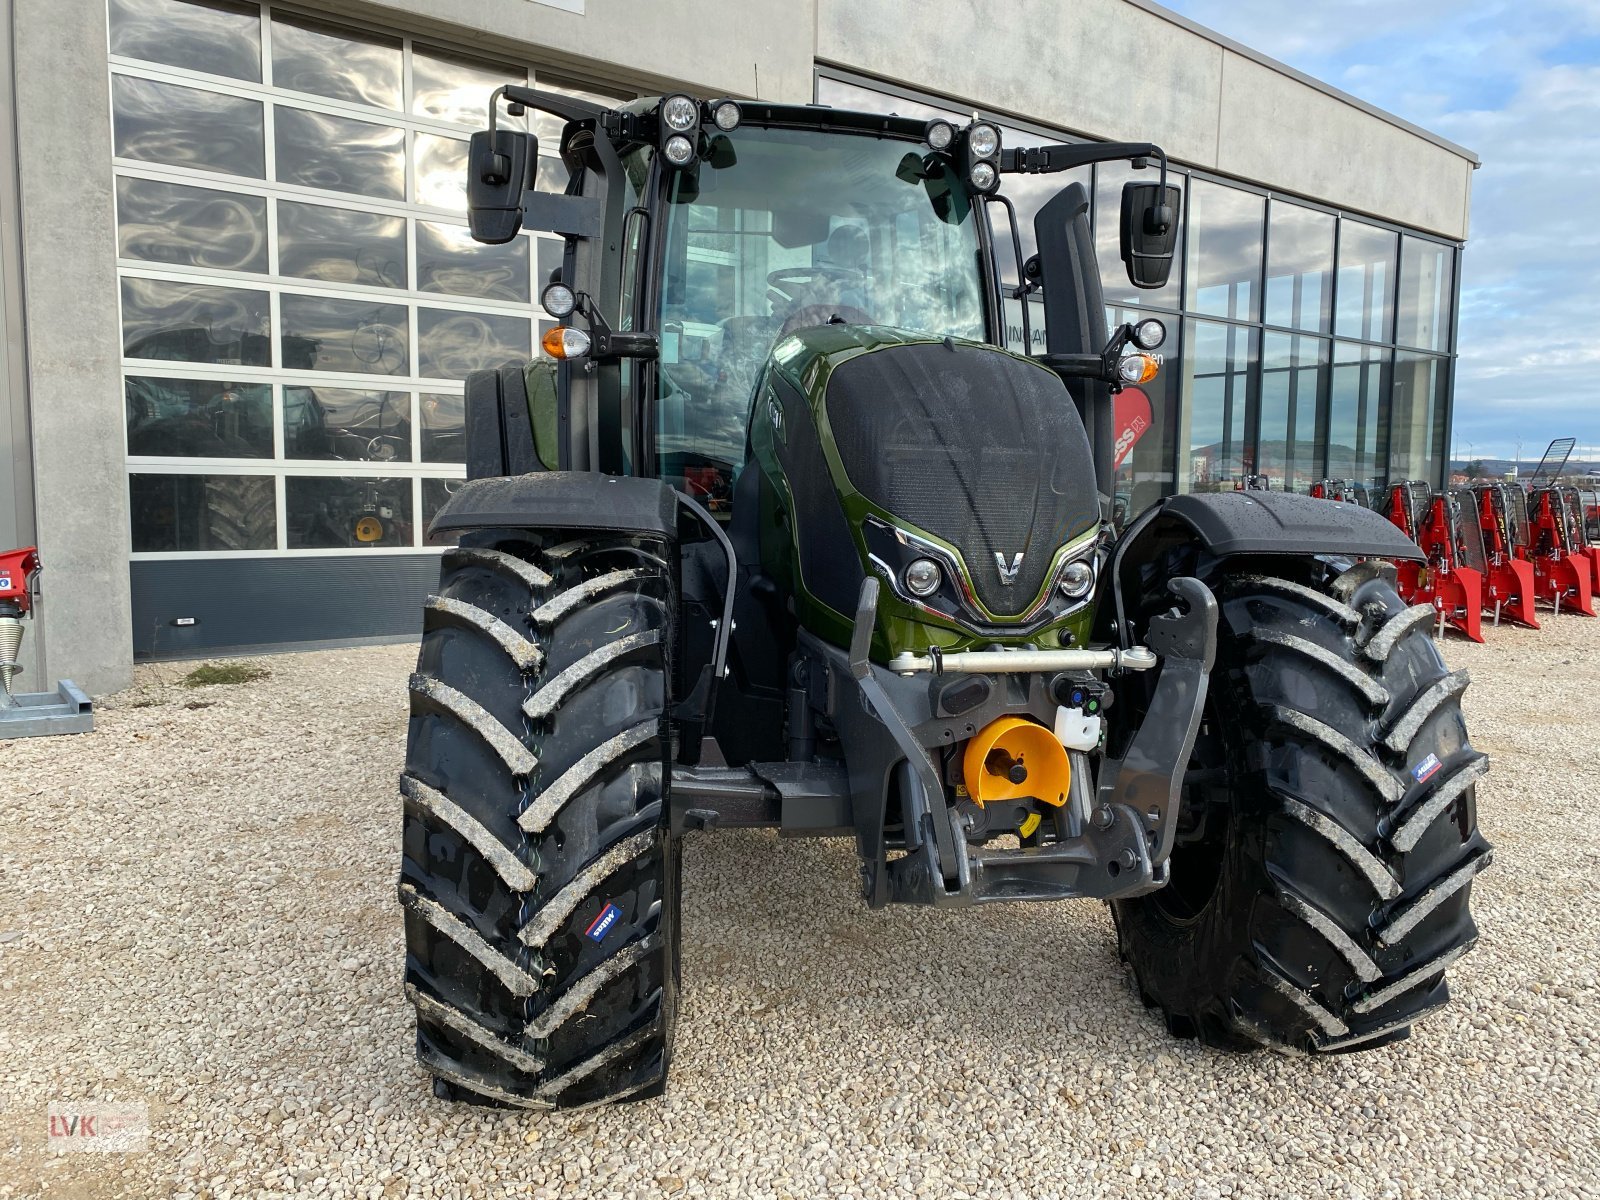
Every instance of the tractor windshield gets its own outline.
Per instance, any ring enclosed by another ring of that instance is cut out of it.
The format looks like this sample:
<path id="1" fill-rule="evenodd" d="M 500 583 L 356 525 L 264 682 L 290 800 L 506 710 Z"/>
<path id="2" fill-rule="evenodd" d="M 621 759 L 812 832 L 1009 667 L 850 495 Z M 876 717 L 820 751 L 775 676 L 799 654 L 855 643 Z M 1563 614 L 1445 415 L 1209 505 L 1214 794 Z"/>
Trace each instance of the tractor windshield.
<path id="1" fill-rule="evenodd" d="M 658 397 L 660 474 L 716 501 L 723 500 L 745 453 L 746 427 L 754 381 L 777 339 L 796 329 L 839 320 L 982 340 L 985 330 L 979 247 L 974 211 L 954 169 L 941 158 L 925 168 L 926 150 L 905 141 L 834 131 L 744 127 L 716 138 L 709 154 L 694 168 L 673 174 L 668 186 L 665 257 L 659 326 L 662 334 Z"/>

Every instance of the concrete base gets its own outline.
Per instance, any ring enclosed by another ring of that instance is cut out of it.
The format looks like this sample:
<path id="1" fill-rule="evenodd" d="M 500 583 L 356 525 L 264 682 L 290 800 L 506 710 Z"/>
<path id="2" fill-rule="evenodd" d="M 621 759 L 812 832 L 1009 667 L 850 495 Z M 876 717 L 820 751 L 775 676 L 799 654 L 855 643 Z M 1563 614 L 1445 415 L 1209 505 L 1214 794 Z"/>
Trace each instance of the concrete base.
<path id="1" fill-rule="evenodd" d="M 52 734 L 88 733 L 93 729 L 92 700 L 70 680 L 59 680 L 57 692 L 19 693 L 9 703 L 0 698 L 0 740 Z"/>

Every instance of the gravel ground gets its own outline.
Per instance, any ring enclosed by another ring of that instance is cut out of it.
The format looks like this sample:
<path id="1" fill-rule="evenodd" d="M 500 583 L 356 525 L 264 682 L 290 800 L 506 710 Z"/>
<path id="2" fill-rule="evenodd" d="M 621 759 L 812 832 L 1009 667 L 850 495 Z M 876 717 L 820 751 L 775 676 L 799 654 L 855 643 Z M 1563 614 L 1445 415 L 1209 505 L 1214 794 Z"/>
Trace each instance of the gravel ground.
<path id="1" fill-rule="evenodd" d="M 570 1115 L 495 1114 L 436 1101 L 412 1056 L 410 1011 L 400 992 L 401 928 L 394 892 L 409 646 L 322 652 L 262 660 L 271 678 L 245 685 L 181 688 L 181 666 L 141 667 L 134 689 L 102 703 L 92 736 L 0 743 L 7 811 L 0 846 L 0 1196 L 725 1196 L 1274 1197 L 1600 1196 L 1600 778 L 1593 697 L 1600 696 L 1600 623 L 1564 615 L 1540 633 L 1501 628 L 1482 648 L 1451 640 L 1446 655 L 1477 679 L 1465 699 L 1475 743 L 1496 757 L 1479 805 L 1498 860 L 1474 887 L 1481 946 L 1451 973 L 1456 1002 L 1397 1047 L 1320 1061 L 1224 1055 L 1171 1039 L 1138 1002 L 1117 963 L 1107 912 L 1096 904 L 991 907 L 965 914 L 860 906 L 851 847 L 738 832 L 693 839 L 687 848 L 682 1010 L 672 1091 L 664 1101 Z M 50 1100 L 148 1101 L 153 1131 L 144 1154 L 55 1154 L 44 1143 Z"/>

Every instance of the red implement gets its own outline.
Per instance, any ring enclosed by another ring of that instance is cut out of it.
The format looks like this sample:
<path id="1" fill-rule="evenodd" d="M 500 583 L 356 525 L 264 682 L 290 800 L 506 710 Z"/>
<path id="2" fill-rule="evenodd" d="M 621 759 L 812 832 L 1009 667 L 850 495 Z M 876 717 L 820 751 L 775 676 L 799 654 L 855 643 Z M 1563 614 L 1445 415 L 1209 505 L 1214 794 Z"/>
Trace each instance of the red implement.
<path id="1" fill-rule="evenodd" d="M 1461 513 L 1458 501 L 1451 493 L 1429 493 L 1425 484 L 1396 484 L 1391 490 L 1388 510 L 1391 521 L 1420 545 L 1426 556 L 1425 564 L 1413 561 L 1397 563 L 1398 591 L 1408 604 L 1429 604 L 1437 611 L 1441 626 L 1448 625 L 1477 643 L 1484 640 L 1481 632 L 1484 588 L 1484 572 L 1463 562 L 1482 556 L 1471 553 L 1461 538 Z M 1469 523 L 1476 513 L 1467 513 Z"/>
<path id="2" fill-rule="evenodd" d="M 1485 610 L 1493 613 L 1496 626 L 1504 618 L 1533 629 L 1540 628 L 1535 611 L 1536 582 L 1533 564 L 1526 559 L 1527 531 L 1523 495 L 1506 484 L 1489 484 L 1476 489 L 1479 522 L 1486 556 L 1484 602 Z"/>
<path id="3" fill-rule="evenodd" d="M 1580 544 L 1574 541 L 1560 488 L 1550 487 L 1536 490 L 1529 497 L 1531 537 L 1531 558 L 1535 576 L 1537 599 L 1552 605 L 1557 615 L 1564 607 L 1581 615 L 1593 617 L 1594 573 L 1593 559 Z"/>

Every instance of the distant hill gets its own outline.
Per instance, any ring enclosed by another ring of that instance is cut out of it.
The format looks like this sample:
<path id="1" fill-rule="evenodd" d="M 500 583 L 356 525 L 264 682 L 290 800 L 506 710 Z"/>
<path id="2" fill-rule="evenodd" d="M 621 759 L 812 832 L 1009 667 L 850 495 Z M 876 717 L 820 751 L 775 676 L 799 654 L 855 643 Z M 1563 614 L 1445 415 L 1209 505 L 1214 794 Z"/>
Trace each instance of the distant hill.
<path id="1" fill-rule="evenodd" d="M 1508 474 L 1516 464 L 1514 460 L 1485 457 L 1477 460 L 1481 465 L 1486 477 L 1498 478 Z M 1562 473 L 1564 479 L 1591 473 L 1600 473 L 1600 461 L 1582 460 L 1575 458 L 1568 462 Z M 1537 469 L 1539 461 L 1537 457 L 1523 457 L 1518 474 L 1525 478 Z M 1471 459 L 1453 459 L 1450 464 L 1451 473 L 1463 473 Z"/>

